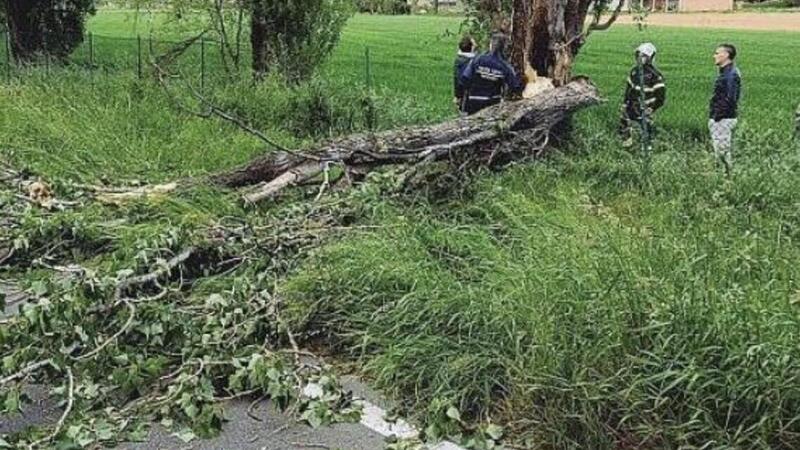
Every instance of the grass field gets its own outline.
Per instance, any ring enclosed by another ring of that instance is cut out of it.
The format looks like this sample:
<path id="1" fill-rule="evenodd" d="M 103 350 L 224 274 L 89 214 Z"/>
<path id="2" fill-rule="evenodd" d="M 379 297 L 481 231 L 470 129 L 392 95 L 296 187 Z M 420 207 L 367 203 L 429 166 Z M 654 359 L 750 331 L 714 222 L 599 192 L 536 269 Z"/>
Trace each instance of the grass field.
<path id="1" fill-rule="evenodd" d="M 800 447 L 800 287 L 798 148 L 790 137 L 792 112 L 800 98 L 800 86 L 789 64 L 800 54 L 800 39 L 789 33 L 619 27 L 593 35 L 579 57 L 576 72 L 590 75 L 610 101 L 577 116 L 574 143 L 546 161 L 477 176 L 474 186 L 445 195 L 389 196 L 378 190 L 364 190 L 361 224 L 371 226 L 324 247 L 280 284 L 280 291 L 291 301 L 293 325 L 322 332 L 328 344 L 432 427 L 431 434 L 448 429 L 447 409 L 455 405 L 469 421 L 495 420 L 507 426 L 507 436 L 523 448 L 562 449 L 788 449 Z M 0 155 L 57 182 L 140 179 L 151 182 L 204 174 L 240 164 L 262 151 L 260 143 L 229 126 L 175 112 L 159 88 L 125 70 L 92 75 L 77 69 L 46 75 L 40 70 L 0 86 Z M 317 81 L 317 89 L 330 94 L 333 118 L 357 104 L 365 76 L 364 49 L 369 46 L 382 128 L 453 117 L 450 101 L 451 66 L 459 22 L 457 18 L 356 16 Z M 636 43 L 651 39 L 659 48 L 659 65 L 667 79 L 669 100 L 656 119 L 660 129 L 649 177 L 643 177 L 640 157 L 621 150 L 614 135 L 618 102 Z M 744 81 L 744 98 L 734 177 L 723 177 L 706 150 L 706 104 L 715 74 L 710 55 L 721 40 L 738 44 Z M 167 202 L 132 206 L 140 221 L 122 231 L 130 243 L 153 235 L 150 221 L 161 230 L 181 224 L 197 225 L 246 212 L 228 204 L 232 194 L 199 189 Z M 249 116 L 288 145 L 299 145 L 320 135 L 297 136 L 298 122 L 284 111 L 306 111 L 292 101 L 293 92 L 270 82 L 253 90 L 239 85 L 215 88 L 213 98 Z M 131 37 L 137 32 L 121 13 L 103 12 L 90 23 L 94 32 Z M 98 223 L 131 211 L 97 209 L 66 221 Z M 364 128 L 332 121 L 334 133 Z"/>

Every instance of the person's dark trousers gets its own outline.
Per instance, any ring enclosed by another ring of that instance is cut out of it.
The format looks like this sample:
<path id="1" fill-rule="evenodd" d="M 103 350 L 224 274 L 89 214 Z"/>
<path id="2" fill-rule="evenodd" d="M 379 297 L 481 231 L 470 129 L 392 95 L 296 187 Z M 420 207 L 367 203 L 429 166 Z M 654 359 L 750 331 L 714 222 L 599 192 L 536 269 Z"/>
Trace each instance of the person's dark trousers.
<path id="1" fill-rule="evenodd" d="M 501 99 L 481 100 L 477 100 L 469 98 L 465 102 L 464 107 L 464 111 L 467 115 L 471 115 L 491 106 L 501 103 Z"/>
<path id="2" fill-rule="evenodd" d="M 625 103 L 622 108 L 620 122 L 618 130 L 619 135 L 622 140 L 625 141 L 632 139 L 632 131 L 633 127 L 641 127 L 641 117 L 636 105 Z M 649 116 L 645 116 L 645 124 L 651 137 L 654 135 L 655 131 L 653 118 Z M 632 145 L 631 141 L 628 145 Z"/>

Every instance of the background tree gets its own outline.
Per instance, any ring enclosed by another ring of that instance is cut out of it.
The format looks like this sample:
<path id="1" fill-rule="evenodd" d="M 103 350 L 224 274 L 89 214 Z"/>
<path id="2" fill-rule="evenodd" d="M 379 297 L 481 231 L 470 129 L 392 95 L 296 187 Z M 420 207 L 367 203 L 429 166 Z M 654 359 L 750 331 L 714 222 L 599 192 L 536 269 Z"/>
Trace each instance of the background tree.
<path id="1" fill-rule="evenodd" d="M 251 67 L 256 78 L 261 78 L 270 71 L 282 72 L 290 81 L 306 80 L 331 52 L 338 42 L 342 29 L 355 10 L 355 0 L 169 0 L 165 2 L 157 0 L 137 0 L 137 6 L 158 9 L 166 4 L 170 6 L 176 18 L 197 30 L 204 30 L 219 42 L 222 61 L 227 71 L 235 71 L 244 52 L 243 46 L 249 22 L 249 38 L 252 50 Z"/>
<path id="2" fill-rule="evenodd" d="M 352 1 L 344 0 L 250 0 L 252 60 L 252 69 L 258 79 L 275 67 L 290 80 L 297 81 L 308 78 L 318 66 L 332 51 L 339 39 L 342 29 L 354 10 Z"/>
<path id="3" fill-rule="evenodd" d="M 30 62 L 38 55 L 46 55 L 62 59 L 66 58 L 83 40 L 86 16 L 95 12 L 94 0 L 0 0 L 0 10 L 8 31 L 11 51 L 15 60 L 19 62 Z"/>

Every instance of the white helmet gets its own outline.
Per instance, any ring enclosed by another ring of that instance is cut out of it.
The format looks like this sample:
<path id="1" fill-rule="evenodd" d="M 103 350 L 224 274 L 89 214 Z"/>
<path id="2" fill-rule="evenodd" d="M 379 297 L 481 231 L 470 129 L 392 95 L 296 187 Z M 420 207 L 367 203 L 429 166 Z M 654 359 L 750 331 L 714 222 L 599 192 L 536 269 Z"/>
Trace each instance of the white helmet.
<path id="1" fill-rule="evenodd" d="M 649 42 L 640 45 L 636 50 L 636 54 L 645 56 L 652 60 L 655 56 L 657 52 L 655 45 Z"/>

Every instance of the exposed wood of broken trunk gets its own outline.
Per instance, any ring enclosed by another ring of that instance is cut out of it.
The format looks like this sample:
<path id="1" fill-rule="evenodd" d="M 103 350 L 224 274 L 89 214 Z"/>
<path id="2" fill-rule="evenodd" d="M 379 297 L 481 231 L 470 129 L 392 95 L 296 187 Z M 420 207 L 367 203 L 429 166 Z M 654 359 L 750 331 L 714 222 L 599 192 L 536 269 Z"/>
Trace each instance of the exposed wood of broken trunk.
<path id="1" fill-rule="evenodd" d="M 382 166 L 393 165 L 415 166 L 439 160 L 457 161 L 463 165 L 470 163 L 492 165 L 501 160 L 516 159 L 539 155 L 547 144 L 551 129 L 577 110 L 598 103 L 600 99 L 596 87 L 587 80 L 581 79 L 559 88 L 538 95 L 534 98 L 500 104 L 471 117 L 455 119 L 439 124 L 388 131 L 380 133 L 355 135 L 329 141 L 312 148 L 295 152 L 275 152 L 259 158 L 244 167 L 213 177 L 216 183 L 228 187 L 259 186 L 244 196 L 248 202 L 257 202 L 273 196 L 288 187 L 308 182 L 328 170 L 333 165 L 341 166 L 345 175 L 362 175 Z"/>
<path id="2" fill-rule="evenodd" d="M 606 30 L 616 21 L 625 2 L 618 2 L 614 10 L 608 11 L 609 2 L 605 0 L 513 0 L 512 27 L 512 45 L 510 53 L 510 62 L 522 74 L 529 63 L 539 76 L 550 78 L 556 86 L 564 85 L 569 81 L 574 60 L 587 38 L 593 31 Z"/>

